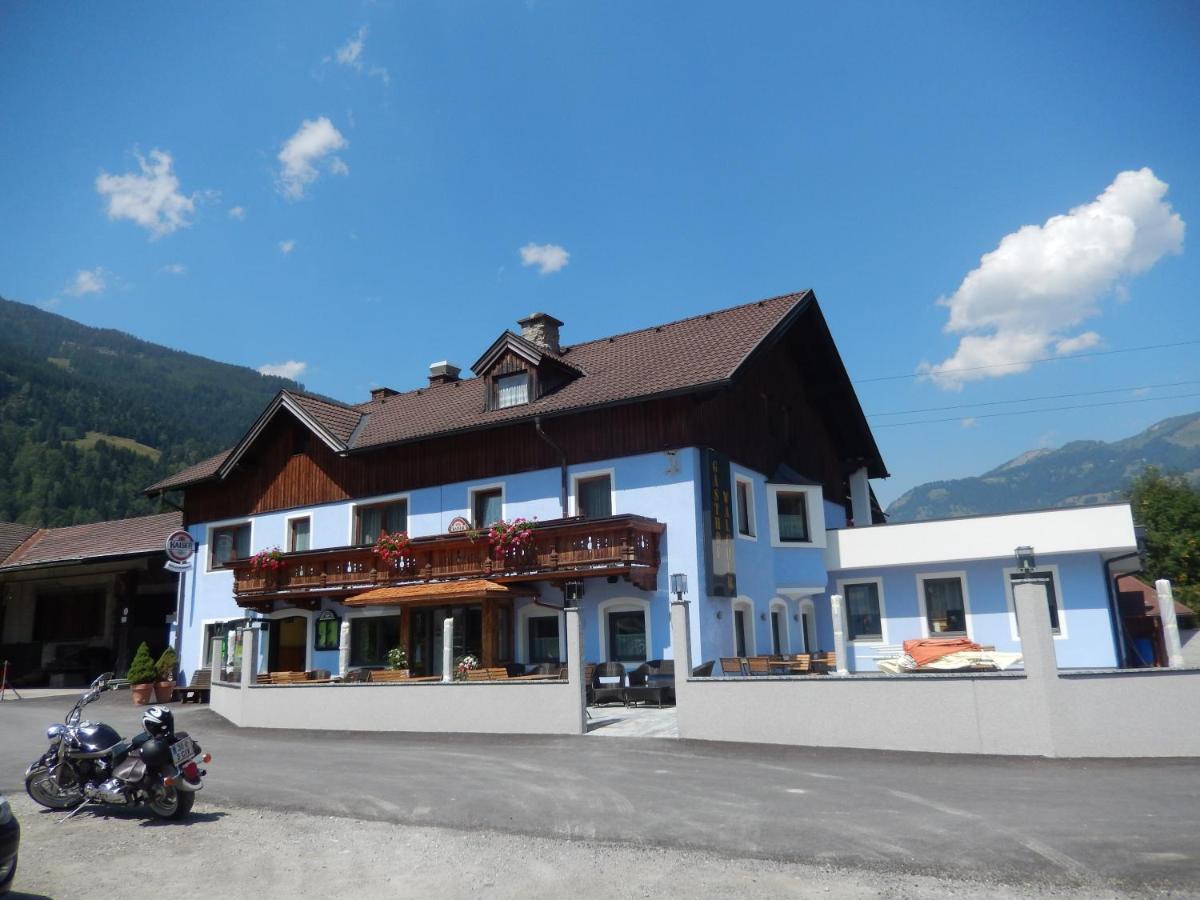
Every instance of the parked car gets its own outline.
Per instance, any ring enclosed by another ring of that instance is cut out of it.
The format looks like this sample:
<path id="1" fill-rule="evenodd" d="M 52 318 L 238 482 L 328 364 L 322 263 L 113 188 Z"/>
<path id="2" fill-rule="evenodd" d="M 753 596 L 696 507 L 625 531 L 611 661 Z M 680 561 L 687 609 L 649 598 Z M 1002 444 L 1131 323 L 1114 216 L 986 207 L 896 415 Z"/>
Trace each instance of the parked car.
<path id="1" fill-rule="evenodd" d="M 0 895 L 8 892 L 12 885 L 16 872 L 20 833 L 20 829 L 7 800 L 4 796 L 0 794 Z"/>

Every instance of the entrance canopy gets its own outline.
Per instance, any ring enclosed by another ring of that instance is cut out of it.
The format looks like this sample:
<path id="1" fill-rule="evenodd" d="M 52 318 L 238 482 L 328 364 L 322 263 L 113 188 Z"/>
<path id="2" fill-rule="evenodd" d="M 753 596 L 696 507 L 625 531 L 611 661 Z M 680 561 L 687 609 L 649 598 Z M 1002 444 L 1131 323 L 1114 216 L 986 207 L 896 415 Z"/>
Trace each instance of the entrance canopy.
<path id="1" fill-rule="evenodd" d="M 484 578 L 451 582 L 427 583 L 373 589 L 344 600 L 345 605 L 351 607 L 394 606 L 425 602 L 451 602 L 497 600 L 536 596 L 536 591 L 513 584 L 498 584 Z"/>

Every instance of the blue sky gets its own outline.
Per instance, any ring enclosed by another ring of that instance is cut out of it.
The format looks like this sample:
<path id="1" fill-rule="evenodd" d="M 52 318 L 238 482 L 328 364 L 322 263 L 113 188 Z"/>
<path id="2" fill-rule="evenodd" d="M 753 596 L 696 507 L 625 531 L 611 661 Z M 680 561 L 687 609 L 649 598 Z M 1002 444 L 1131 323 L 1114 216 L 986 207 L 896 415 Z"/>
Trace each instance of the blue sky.
<path id="1" fill-rule="evenodd" d="M 1033 446 L 1126 436 L 1165 416 L 1200 409 L 1200 343 L 1151 352 L 1079 355 L 1200 338 L 1199 265 L 1186 225 L 1200 221 L 1200 14 L 1192 3 L 828 4 L 497 2 L 321 4 L 5 4 L 0 18 L 0 295 L 198 354 L 255 367 L 295 362 L 307 388 L 345 400 L 364 399 L 371 386 L 418 387 L 435 359 L 468 366 L 501 330 L 536 308 L 565 320 L 564 341 L 574 342 L 794 290 L 814 287 L 868 414 L 1107 390 L 1088 397 L 874 418 L 875 425 L 942 417 L 953 421 L 875 431 L 894 478 L 874 486 L 885 503 L 920 481 L 977 473 Z M 997 411 L 1129 400 L 1125 405 L 990 418 Z M 963 365 L 1017 363 L 963 374 Z"/>

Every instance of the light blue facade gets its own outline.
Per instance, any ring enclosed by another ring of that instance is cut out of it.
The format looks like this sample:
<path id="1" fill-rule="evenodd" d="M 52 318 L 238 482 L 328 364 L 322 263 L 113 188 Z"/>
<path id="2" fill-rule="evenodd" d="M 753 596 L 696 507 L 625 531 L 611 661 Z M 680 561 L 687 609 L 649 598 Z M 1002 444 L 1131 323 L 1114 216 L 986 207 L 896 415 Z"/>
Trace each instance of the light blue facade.
<path id="1" fill-rule="evenodd" d="M 737 655 L 734 622 L 739 609 L 747 626 L 746 654 L 794 653 L 834 648 L 829 599 L 841 580 L 880 578 L 885 640 L 854 642 L 850 655 L 854 671 L 873 670 L 880 645 L 923 636 L 918 597 L 918 575 L 963 572 L 968 596 L 970 638 L 1001 650 L 1017 649 L 1005 586 L 1010 559 L 828 572 L 824 554 L 825 529 L 846 528 L 846 512 L 838 503 L 820 502 L 825 524 L 810 544 L 780 546 L 774 535 L 771 487 L 765 474 L 731 465 L 731 484 L 742 478 L 751 486 L 753 528 L 751 535 L 734 535 L 737 598 L 704 596 L 700 450 L 687 448 L 570 466 L 570 483 L 583 474 L 606 472 L 612 476 L 613 514 L 640 514 L 666 524 L 656 590 L 646 592 L 625 581 L 587 578 L 581 604 L 585 661 L 607 660 L 605 616 L 611 611 L 642 610 L 646 614 L 647 659 L 676 657 L 669 629 L 670 574 L 683 572 L 688 578 L 694 661 Z M 285 545 L 289 518 L 311 517 L 311 550 L 351 545 L 355 506 L 391 498 L 407 498 L 409 535 L 415 537 L 445 533 L 454 517 L 470 518 L 470 491 L 483 486 L 503 486 L 503 519 L 559 519 L 560 471 L 552 468 L 241 518 L 251 523 L 250 553 Z M 1071 553 L 1038 561 L 1054 568 L 1064 629 L 1055 643 L 1062 667 L 1095 667 L 1116 665 L 1102 557 L 1097 553 Z M 189 530 L 198 543 L 197 562 L 186 581 L 181 665 L 187 673 L 203 665 L 205 624 L 244 618 L 247 614 L 234 600 L 232 571 L 208 568 L 210 534 L 221 522 L 196 523 Z M 346 609 L 334 599 L 323 598 L 318 611 L 283 609 L 265 618 L 302 615 L 309 622 L 307 668 L 338 670 L 338 650 L 313 650 L 313 622 L 327 608 L 346 618 L 396 613 L 394 609 Z M 526 625 L 528 617 L 559 614 L 530 600 L 518 600 L 513 610 L 517 662 L 527 662 Z M 562 605 L 560 589 L 541 581 L 535 585 L 546 603 Z"/>

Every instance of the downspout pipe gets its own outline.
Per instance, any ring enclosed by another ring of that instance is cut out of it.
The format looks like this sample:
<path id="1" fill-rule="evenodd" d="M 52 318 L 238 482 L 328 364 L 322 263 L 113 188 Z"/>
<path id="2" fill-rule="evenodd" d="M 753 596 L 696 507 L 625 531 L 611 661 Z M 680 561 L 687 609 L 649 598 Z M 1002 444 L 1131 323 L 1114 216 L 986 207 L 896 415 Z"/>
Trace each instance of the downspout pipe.
<path id="1" fill-rule="evenodd" d="M 561 515 L 564 519 L 568 517 L 568 468 L 566 452 L 544 432 L 540 416 L 535 416 L 534 421 L 535 429 L 539 437 L 549 445 L 558 455 L 560 462 L 560 499 Z"/>
<path id="2" fill-rule="evenodd" d="M 1110 612 L 1113 617 L 1113 625 L 1118 663 L 1118 668 L 1126 668 L 1128 663 L 1127 648 L 1128 637 L 1125 632 L 1120 613 L 1119 604 L 1115 583 L 1115 576 L 1110 567 L 1115 563 L 1141 557 L 1139 551 L 1107 559 L 1104 564 L 1106 589 L 1108 596 Z"/>

